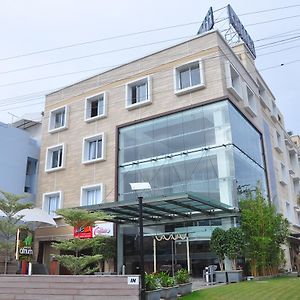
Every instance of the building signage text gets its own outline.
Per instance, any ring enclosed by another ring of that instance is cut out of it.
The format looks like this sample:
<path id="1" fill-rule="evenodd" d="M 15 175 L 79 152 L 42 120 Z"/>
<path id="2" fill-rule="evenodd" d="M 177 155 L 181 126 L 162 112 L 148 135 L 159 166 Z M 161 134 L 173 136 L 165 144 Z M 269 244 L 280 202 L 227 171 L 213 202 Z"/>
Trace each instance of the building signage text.
<path id="1" fill-rule="evenodd" d="M 254 43 L 250 36 L 246 30 L 238 17 L 230 5 L 228 5 L 228 11 L 229 21 L 236 31 L 241 39 L 242 39 L 252 54 L 255 59 L 256 57 L 256 55 Z"/>
<path id="2" fill-rule="evenodd" d="M 210 30 L 214 27 L 214 19 L 213 10 L 211 6 L 207 13 L 199 29 L 197 34 L 201 34 Z"/>

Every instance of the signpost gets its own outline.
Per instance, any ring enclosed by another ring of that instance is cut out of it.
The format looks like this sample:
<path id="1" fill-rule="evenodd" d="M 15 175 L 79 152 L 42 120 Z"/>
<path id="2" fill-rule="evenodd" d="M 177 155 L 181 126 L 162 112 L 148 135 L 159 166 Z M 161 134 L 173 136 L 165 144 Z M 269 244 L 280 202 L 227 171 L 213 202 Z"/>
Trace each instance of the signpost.
<path id="1" fill-rule="evenodd" d="M 28 275 L 31 275 L 32 271 L 32 265 L 33 251 L 32 247 L 33 237 L 33 233 L 29 230 L 26 228 L 18 228 L 17 232 L 16 243 L 16 253 L 15 251 L 16 260 L 18 260 L 22 261 L 22 274 L 26 274 L 27 265 L 27 261 L 29 263 L 28 268 Z"/>

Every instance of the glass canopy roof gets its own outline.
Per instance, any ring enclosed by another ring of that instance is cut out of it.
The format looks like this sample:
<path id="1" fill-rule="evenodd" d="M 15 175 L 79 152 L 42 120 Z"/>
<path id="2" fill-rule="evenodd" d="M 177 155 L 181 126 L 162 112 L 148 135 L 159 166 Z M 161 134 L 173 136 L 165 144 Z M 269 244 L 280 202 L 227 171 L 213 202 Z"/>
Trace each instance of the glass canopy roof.
<path id="1" fill-rule="evenodd" d="M 196 193 L 187 193 L 157 198 L 143 198 L 143 218 L 144 226 L 165 224 L 169 224 L 184 221 L 200 220 L 211 219 L 234 216 L 238 216 L 238 210 L 225 204 L 207 199 Z M 138 199 L 123 201 L 107 203 L 84 207 L 85 208 L 91 211 L 102 211 L 111 217 L 110 221 L 122 224 L 137 224 L 139 215 L 139 206 Z"/>

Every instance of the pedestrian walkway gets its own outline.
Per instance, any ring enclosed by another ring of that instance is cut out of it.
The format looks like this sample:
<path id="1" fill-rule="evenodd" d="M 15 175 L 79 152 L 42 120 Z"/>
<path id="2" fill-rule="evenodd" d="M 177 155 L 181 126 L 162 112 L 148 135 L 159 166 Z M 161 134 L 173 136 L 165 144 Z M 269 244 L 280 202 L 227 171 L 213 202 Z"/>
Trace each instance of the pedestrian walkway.
<path id="1" fill-rule="evenodd" d="M 201 278 L 192 278 L 192 291 L 193 291 L 209 288 L 217 286 L 221 286 L 226 284 L 224 283 L 220 283 L 208 284 Z"/>

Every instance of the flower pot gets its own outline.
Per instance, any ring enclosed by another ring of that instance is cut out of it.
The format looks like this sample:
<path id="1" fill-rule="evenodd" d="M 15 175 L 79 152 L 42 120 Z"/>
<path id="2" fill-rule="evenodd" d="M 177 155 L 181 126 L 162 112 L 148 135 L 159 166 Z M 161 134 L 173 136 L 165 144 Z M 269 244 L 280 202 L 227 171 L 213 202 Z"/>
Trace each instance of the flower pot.
<path id="1" fill-rule="evenodd" d="M 215 281 L 218 283 L 226 283 L 226 271 L 215 271 Z"/>
<path id="2" fill-rule="evenodd" d="M 160 296 L 161 298 L 170 300 L 177 299 L 178 287 L 179 286 L 175 286 L 173 287 L 163 287 L 161 291 Z"/>
<path id="3" fill-rule="evenodd" d="M 179 284 L 178 291 L 178 292 L 181 296 L 186 295 L 192 292 L 192 284 L 190 281 L 189 283 Z"/>
<path id="4" fill-rule="evenodd" d="M 230 283 L 234 282 L 238 282 L 242 281 L 242 270 L 230 270 L 232 271 L 227 271 L 228 275 L 228 282 Z"/>
<path id="5" fill-rule="evenodd" d="M 145 294 L 145 299 L 148 300 L 160 300 L 160 297 L 161 289 L 156 289 L 158 290 L 146 291 Z"/>

